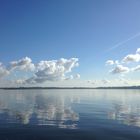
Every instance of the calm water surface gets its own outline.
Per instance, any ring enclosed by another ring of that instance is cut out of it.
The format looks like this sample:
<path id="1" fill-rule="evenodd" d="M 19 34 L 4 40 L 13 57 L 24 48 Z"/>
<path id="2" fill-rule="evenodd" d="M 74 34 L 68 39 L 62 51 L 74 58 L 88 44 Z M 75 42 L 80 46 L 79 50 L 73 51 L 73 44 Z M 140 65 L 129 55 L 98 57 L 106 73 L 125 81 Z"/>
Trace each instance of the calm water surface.
<path id="1" fill-rule="evenodd" d="M 75 89 L 77 90 L 0 90 L 0 140 L 58 140 L 56 139 L 65 140 L 140 140 L 140 90 L 81 90 Z"/>

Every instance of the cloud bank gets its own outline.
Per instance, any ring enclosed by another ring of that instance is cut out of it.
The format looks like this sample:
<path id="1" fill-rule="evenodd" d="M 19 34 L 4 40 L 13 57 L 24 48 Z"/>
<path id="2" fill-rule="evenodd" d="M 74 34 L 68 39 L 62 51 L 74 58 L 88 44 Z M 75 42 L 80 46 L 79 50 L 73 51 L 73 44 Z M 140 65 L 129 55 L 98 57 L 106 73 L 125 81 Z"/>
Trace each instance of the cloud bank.
<path id="1" fill-rule="evenodd" d="M 48 81 L 58 81 L 65 80 L 76 79 L 80 78 L 80 76 L 79 74 L 69 75 L 70 73 L 73 74 L 72 71 L 74 68 L 79 66 L 78 59 L 79 58 L 74 58 L 66 59 L 62 58 L 58 60 L 43 60 L 38 63 L 34 64 L 31 59 L 32 58 L 26 57 L 19 60 L 14 61 L 10 62 L 9 63 L 7 66 L 4 66 L 1 62 L 0 65 L 0 79 L 3 78 L 8 79 L 9 77 L 13 80 L 14 78 L 15 83 L 20 84 L 31 84 L 42 83 Z M 17 77 L 19 78 L 15 78 L 14 75 L 16 75 L 17 72 L 20 73 L 20 77 L 19 74 Z M 25 75 L 29 75 L 27 77 L 23 79 L 24 74 Z"/>

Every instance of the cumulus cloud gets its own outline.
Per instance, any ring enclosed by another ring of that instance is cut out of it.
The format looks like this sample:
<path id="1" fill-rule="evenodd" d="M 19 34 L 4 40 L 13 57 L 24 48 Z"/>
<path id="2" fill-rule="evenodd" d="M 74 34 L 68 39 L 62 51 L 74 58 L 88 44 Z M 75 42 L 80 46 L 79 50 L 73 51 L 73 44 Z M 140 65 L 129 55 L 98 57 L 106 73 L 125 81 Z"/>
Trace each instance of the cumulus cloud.
<path id="1" fill-rule="evenodd" d="M 135 71 L 139 70 L 139 66 L 138 66 L 134 68 L 130 68 L 122 66 L 122 64 L 127 64 L 131 62 L 131 63 L 134 62 L 140 62 L 140 48 L 137 49 L 135 54 L 129 54 L 124 57 L 120 62 L 117 60 L 116 61 L 112 60 L 108 60 L 106 61 L 106 65 L 112 65 L 116 64 L 117 66 L 110 72 L 114 74 L 119 73 L 123 73 L 131 71 Z"/>
<path id="2" fill-rule="evenodd" d="M 126 73 L 130 71 L 130 69 L 129 68 L 122 65 L 117 65 L 112 71 L 111 69 L 111 73 L 114 74 Z"/>
<path id="3" fill-rule="evenodd" d="M 35 70 L 35 66 L 32 62 L 32 60 L 28 57 L 24 57 L 26 58 L 23 58 L 17 61 L 14 61 L 10 62 L 10 70 L 18 69 L 21 70 L 30 71 L 34 71 Z"/>
<path id="4" fill-rule="evenodd" d="M 140 54 L 130 54 L 125 57 L 123 57 L 125 58 L 121 61 L 125 63 L 132 62 L 139 62 L 140 60 Z"/>
<path id="5" fill-rule="evenodd" d="M 42 61 L 40 61 L 40 62 L 36 64 L 32 63 L 32 62 L 31 58 L 27 57 L 26 57 L 19 60 L 13 61 L 7 66 L 4 66 L 1 62 L 0 65 L 0 78 L 2 78 L 6 80 L 6 81 L 10 81 L 16 85 L 27 84 L 33 84 L 42 83 L 48 81 L 59 81 L 64 80 L 79 79 L 81 75 L 77 74 L 73 75 L 72 71 L 73 69 L 74 68 L 79 66 L 78 59 L 79 58 L 74 58 L 66 59 L 62 58 L 58 60 L 54 60 L 46 61 L 48 60 Z M 25 76 L 26 74 L 26 78 Z"/>
<path id="6" fill-rule="evenodd" d="M 135 54 L 129 54 L 123 58 L 122 62 L 124 63 L 133 62 L 140 62 L 140 48 L 137 49 Z"/>
<path id="7" fill-rule="evenodd" d="M 68 79 L 66 80 L 73 78 L 72 76 L 70 77 L 66 77 L 66 74 L 71 72 L 73 68 L 78 66 L 79 65 L 78 62 L 78 58 L 75 58 L 67 59 L 62 58 L 58 60 L 46 61 L 42 61 L 37 64 L 36 68 L 37 72 L 35 72 L 34 76 L 26 80 L 27 83 L 42 83 L 46 81 L 55 81 L 64 80 Z M 77 75 L 78 77 L 81 75 Z"/>
<path id="8" fill-rule="evenodd" d="M 109 72 L 113 74 L 117 74 L 121 73 L 119 74 L 125 73 L 139 71 L 140 69 L 140 65 L 138 65 L 134 67 L 129 67 L 133 65 L 128 64 L 130 63 L 130 62 L 134 65 L 138 64 L 135 62 L 140 62 L 140 48 L 138 48 L 135 53 L 136 54 L 129 54 L 124 57 L 121 61 L 115 60 L 117 61 L 111 60 L 106 61 L 106 65 L 112 65 L 116 64 L 117 65 L 113 68 L 115 69 L 113 69 Z M 125 66 L 122 65 L 127 65 L 127 67 Z"/>

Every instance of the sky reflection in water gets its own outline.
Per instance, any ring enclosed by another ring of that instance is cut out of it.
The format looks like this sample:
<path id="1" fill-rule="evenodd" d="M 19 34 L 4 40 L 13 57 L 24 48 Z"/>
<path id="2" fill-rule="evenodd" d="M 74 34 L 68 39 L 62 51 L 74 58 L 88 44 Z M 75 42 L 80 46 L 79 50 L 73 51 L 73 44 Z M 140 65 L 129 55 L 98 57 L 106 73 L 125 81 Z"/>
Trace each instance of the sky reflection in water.
<path id="1" fill-rule="evenodd" d="M 129 126 L 133 126 L 140 127 L 140 104 L 139 100 L 140 98 L 140 94 L 139 90 L 14 90 L 0 90 L 0 128 L 6 124 L 11 124 L 34 125 L 39 125 L 54 126 L 58 128 L 73 129 L 78 129 L 87 127 L 89 125 L 85 123 L 89 120 L 90 127 L 94 127 L 95 123 L 97 125 L 105 124 L 109 122 L 112 123 L 112 121 L 118 124 Z"/>

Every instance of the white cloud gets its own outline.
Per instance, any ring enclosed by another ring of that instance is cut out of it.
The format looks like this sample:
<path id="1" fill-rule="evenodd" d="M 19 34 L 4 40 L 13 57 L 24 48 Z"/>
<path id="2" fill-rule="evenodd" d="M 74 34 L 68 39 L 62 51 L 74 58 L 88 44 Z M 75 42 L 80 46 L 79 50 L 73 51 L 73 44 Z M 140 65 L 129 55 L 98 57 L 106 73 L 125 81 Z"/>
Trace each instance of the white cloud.
<path id="1" fill-rule="evenodd" d="M 111 69 L 111 73 L 114 74 L 126 73 L 130 71 L 128 67 L 125 67 L 121 65 L 117 65 L 112 71 Z"/>
<path id="2" fill-rule="evenodd" d="M 138 48 L 136 52 L 136 53 L 140 54 L 140 48 Z"/>
<path id="3" fill-rule="evenodd" d="M 96 84 L 96 80 L 87 80 L 87 83 L 90 84 L 95 85 Z"/>
<path id="4" fill-rule="evenodd" d="M 139 62 L 140 60 L 140 54 L 130 54 L 125 57 L 124 58 L 122 61 L 123 63 L 134 62 Z"/>
<path id="5" fill-rule="evenodd" d="M 37 72 L 34 75 L 34 76 L 26 80 L 27 83 L 42 83 L 46 81 L 55 81 L 64 80 L 68 79 L 66 80 L 73 78 L 71 77 L 66 77 L 66 74 L 71 72 L 73 68 L 78 66 L 79 65 L 78 62 L 78 58 L 75 58 L 67 59 L 62 58 L 58 60 L 46 61 L 42 61 L 37 64 L 36 68 Z M 81 75 L 77 75 L 78 77 Z"/>
<path id="6" fill-rule="evenodd" d="M 123 58 L 122 63 L 135 62 L 140 62 L 140 48 L 137 49 L 135 54 L 129 54 Z"/>
<path id="7" fill-rule="evenodd" d="M 80 74 L 76 74 L 74 77 L 77 79 L 81 78 L 80 77 Z"/>
<path id="8" fill-rule="evenodd" d="M 132 64 L 136 64 L 136 62 L 140 62 L 140 48 L 137 49 L 135 54 L 129 54 L 123 58 L 120 62 L 118 60 L 114 61 L 115 60 L 110 60 L 106 61 L 106 64 L 111 65 L 117 64 L 116 65 L 113 70 L 112 70 L 109 72 L 113 74 L 117 74 L 121 73 L 119 74 L 125 73 L 139 71 L 140 69 L 140 65 L 137 66 L 133 68 L 129 66 L 131 65 L 127 64 L 131 62 Z M 124 64 L 128 66 L 128 67 L 122 65 L 124 65 Z"/>
<path id="9" fill-rule="evenodd" d="M 113 61 L 115 60 L 107 60 L 105 64 L 108 65 L 116 65 L 114 64 L 118 65 L 119 63 L 119 61 L 117 60 Z"/>
<path id="10" fill-rule="evenodd" d="M 70 80 L 74 79 L 73 75 L 69 75 L 71 76 L 65 78 L 65 80 Z"/>
<path id="11" fill-rule="evenodd" d="M 17 84 L 24 84 L 25 82 L 25 80 L 23 79 L 19 79 L 14 82 Z"/>
<path id="12" fill-rule="evenodd" d="M 10 73 L 2 64 L 1 62 L 0 64 L 0 78 L 4 78 L 2 77 L 9 75 Z"/>
<path id="13" fill-rule="evenodd" d="M 91 83 L 93 81 L 91 80 L 87 80 L 88 83 Z"/>
<path id="14" fill-rule="evenodd" d="M 121 78 L 117 79 L 124 84 L 127 85 L 129 85 L 129 80 L 127 79 Z"/>
<path id="15" fill-rule="evenodd" d="M 34 71 L 35 70 L 35 66 L 32 62 L 32 60 L 28 57 L 24 57 L 26 58 L 23 58 L 17 61 L 14 61 L 10 62 L 10 70 L 18 69 L 21 70 L 30 71 Z"/>
<path id="16" fill-rule="evenodd" d="M 10 62 L 10 65 L 6 66 L 5 66 L 1 63 L 0 62 L 0 85 L 4 86 L 3 85 L 5 84 L 1 84 L 2 83 L 6 83 L 6 80 L 9 84 L 9 81 L 12 85 L 13 86 L 20 85 L 25 84 L 23 85 L 34 84 L 40 84 L 47 81 L 49 82 L 54 81 L 59 82 L 65 80 L 79 79 L 80 78 L 80 74 L 77 74 L 73 75 L 72 71 L 74 68 L 79 66 L 78 62 L 78 58 L 74 58 L 66 59 L 62 58 L 58 60 L 42 61 L 36 64 L 33 64 L 31 59 L 28 57 L 26 57 L 19 60 L 14 61 Z M 10 87 L 10 84 L 9 85 Z"/>
<path id="17" fill-rule="evenodd" d="M 123 66 L 122 64 L 124 64 L 128 65 L 128 63 L 136 62 L 140 62 L 140 48 L 137 49 L 135 54 L 129 54 L 123 58 L 120 62 L 118 60 L 114 61 L 115 60 L 110 60 L 106 61 L 106 65 L 116 65 L 114 69 L 110 71 L 112 74 L 118 74 L 121 73 L 119 74 L 126 73 L 127 73 L 131 71 L 132 72 L 140 70 L 140 66 L 139 65 L 134 68 L 128 67 Z"/>
<path id="18" fill-rule="evenodd" d="M 106 65 L 114 65 L 114 61 L 112 60 L 107 60 L 106 63 Z"/>
<path id="19" fill-rule="evenodd" d="M 140 71 L 140 65 L 137 66 L 133 68 L 132 67 L 132 71 Z"/>
<path id="20" fill-rule="evenodd" d="M 120 64 L 118 60 L 116 60 L 115 63 L 117 65 L 119 65 Z"/>
<path id="21" fill-rule="evenodd" d="M 105 84 L 111 83 L 110 82 L 110 81 L 106 79 L 105 79 L 101 81 Z"/>

